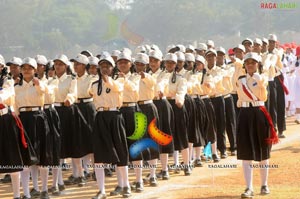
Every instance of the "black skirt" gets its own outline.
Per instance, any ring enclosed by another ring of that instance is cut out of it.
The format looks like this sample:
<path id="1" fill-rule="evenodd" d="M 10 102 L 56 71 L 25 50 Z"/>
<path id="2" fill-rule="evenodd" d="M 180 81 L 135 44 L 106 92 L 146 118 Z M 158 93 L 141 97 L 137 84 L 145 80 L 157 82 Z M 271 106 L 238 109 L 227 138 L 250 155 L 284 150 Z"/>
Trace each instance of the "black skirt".
<path id="1" fill-rule="evenodd" d="M 141 112 L 139 106 L 135 106 L 133 107 L 124 107 L 120 108 L 120 112 L 121 112 L 125 122 L 125 126 L 126 136 L 127 137 L 131 136 L 134 132 L 135 130 L 135 118 L 134 113 L 137 112 Z M 135 158 L 133 158 L 129 156 L 129 160 L 132 161 L 139 160 L 143 160 L 143 158 L 142 153 Z M 133 140 L 127 139 L 127 143 L 128 149 L 129 151 L 130 146 L 135 142 L 137 141 L 135 140 Z"/>
<path id="2" fill-rule="evenodd" d="M 50 130 L 46 114 L 44 111 L 40 110 L 41 111 L 36 111 L 20 112 L 20 118 L 24 127 L 25 131 L 26 131 L 38 158 L 39 162 L 38 165 L 45 166 L 47 166 L 52 165 L 53 161 L 52 144 Z"/>
<path id="3" fill-rule="evenodd" d="M 185 100 L 184 102 L 186 110 L 187 116 L 187 125 L 186 123 L 188 134 L 189 142 L 192 143 L 199 143 L 200 141 L 200 136 L 201 138 L 199 127 L 199 121 L 197 120 L 196 119 L 198 113 L 197 112 L 197 107 L 193 98 L 192 99 L 189 95 L 185 95 Z"/>
<path id="4" fill-rule="evenodd" d="M 1 116 L 0 117 L 0 163 L 1 167 L 0 169 L 0 173 L 9 173 L 13 172 L 22 171 L 24 166 L 30 166 L 38 163 L 38 159 L 29 138 L 28 137 L 26 131 L 24 131 L 24 134 L 27 145 L 27 149 L 22 143 L 20 130 L 16 123 L 16 121 L 12 114 L 15 114 L 10 112 L 6 114 Z M 5 166 L 9 166 L 6 169 Z"/>
<path id="5" fill-rule="evenodd" d="M 92 146 L 92 131 L 94 124 L 96 112 L 96 109 L 92 101 L 87 103 L 79 103 L 75 105 L 77 105 L 79 109 L 86 121 L 89 128 L 87 129 L 84 141 L 85 141 L 84 145 Z M 93 152 L 93 148 L 91 147 L 90 150 L 91 154 Z"/>
<path id="6" fill-rule="evenodd" d="M 202 100 L 205 104 L 206 109 L 207 113 L 207 119 L 205 123 L 204 132 L 204 137 L 206 141 L 206 143 L 210 142 L 212 143 L 216 142 L 217 137 L 216 136 L 216 119 L 213 105 L 210 99 L 208 98 L 206 98 Z"/>
<path id="7" fill-rule="evenodd" d="M 95 163 L 109 163 L 116 164 L 119 166 L 124 166 L 128 165 L 128 150 L 127 146 L 125 130 L 124 121 L 122 114 L 118 111 L 104 111 L 102 112 L 97 112 L 93 129 L 93 135 L 94 159 Z"/>
<path id="8" fill-rule="evenodd" d="M 46 113 L 49 125 L 50 131 L 51 142 L 53 158 L 52 161 L 53 159 L 52 165 L 54 166 L 58 166 L 60 163 L 61 142 L 61 125 L 59 117 L 57 112 L 55 108 L 51 107 L 47 109 L 45 109 L 45 113 Z"/>
<path id="9" fill-rule="evenodd" d="M 139 106 L 143 114 L 145 114 L 147 118 L 147 128 L 146 132 L 143 137 L 144 138 L 151 138 L 151 137 L 148 130 L 149 130 L 148 127 L 151 121 L 155 118 L 156 118 L 156 124 L 159 123 L 159 118 L 157 109 L 153 103 L 149 104 L 147 104 L 139 105 Z M 143 151 L 142 154 L 143 160 L 147 160 L 158 159 L 159 157 L 159 151 L 152 149 L 148 148 L 148 149 Z"/>
<path id="10" fill-rule="evenodd" d="M 204 101 L 203 100 L 199 98 L 195 98 L 194 100 L 196 105 L 196 119 L 199 130 L 199 139 L 194 143 L 194 147 L 198 147 L 206 145 L 205 144 L 205 134 L 204 134 L 206 130 L 205 127 L 207 120 L 207 113 Z"/>
<path id="11" fill-rule="evenodd" d="M 92 131 L 81 113 L 76 105 L 72 105 L 68 107 L 64 106 L 55 107 L 58 113 L 61 123 L 61 159 L 68 158 L 80 158 L 90 153 L 92 149 L 91 145 L 87 145 L 86 134 Z"/>
<path id="12" fill-rule="evenodd" d="M 157 125 L 160 130 L 165 133 L 172 136 L 175 129 L 175 125 L 174 114 L 171 104 L 166 99 L 162 99 L 160 100 L 153 100 L 154 103 L 157 109 L 159 117 L 159 120 Z M 172 138 L 172 142 L 169 144 L 164 146 L 160 145 L 159 147 L 160 149 L 160 153 L 173 153 L 174 151 L 174 142 Z"/>
<path id="13" fill-rule="evenodd" d="M 237 129 L 237 158 L 241 160 L 251 160 L 260 161 L 265 160 L 270 158 L 271 145 L 266 144 L 266 139 L 270 136 L 270 131 L 269 124 L 264 114 L 258 107 L 250 107 L 248 108 L 241 108 L 240 113 L 238 118 Z"/>
<path id="14" fill-rule="evenodd" d="M 188 148 L 188 142 L 187 125 L 186 127 L 187 122 L 187 118 L 186 110 L 184 104 L 182 108 L 180 108 L 175 104 L 175 100 L 172 99 L 168 101 L 170 102 L 170 103 L 174 112 L 175 125 L 175 129 L 173 134 L 174 142 L 174 146 L 175 150 L 182 150 Z"/>

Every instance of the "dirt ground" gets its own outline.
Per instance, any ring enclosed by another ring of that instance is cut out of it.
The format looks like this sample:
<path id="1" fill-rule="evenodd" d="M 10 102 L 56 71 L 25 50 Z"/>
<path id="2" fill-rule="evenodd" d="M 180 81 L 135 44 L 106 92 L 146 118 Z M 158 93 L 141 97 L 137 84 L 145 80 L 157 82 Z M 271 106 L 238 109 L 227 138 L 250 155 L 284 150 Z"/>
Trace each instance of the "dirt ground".
<path id="1" fill-rule="evenodd" d="M 203 167 L 194 168 L 191 176 L 184 176 L 183 172 L 175 174 L 170 170 L 170 179 L 165 181 L 159 181 L 158 187 L 150 187 L 146 185 L 143 193 L 132 193 L 132 199 L 177 199 L 199 198 L 208 199 L 222 199 L 239 198 L 245 187 L 241 163 L 242 162 L 231 156 L 217 164 L 209 163 L 204 163 Z M 287 119 L 287 130 L 284 134 L 288 137 L 282 140 L 279 144 L 273 146 L 271 156 L 270 163 L 274 168 L 270 169 L 268 182 L 271 194 L 266 196 L 260 196 L 260 180 L 259 169 L 254 168 L 254 198 L 275 199 L 300 199 L 300 125 L 295 125 L 293 116 Z M 51 198 L 70 199 L 88 199 L 94 196 L 98 191 L 95 181 L 88 181 L 85 187 L 81 188 L 77 186 L 67 186 L 65 191 L 58 197 L 51 196 Z M 13 198 L 11 184 L 6 184 L 0 183 L 0 199 L 9 199 Z M 117 183 L 115 172 L 113 177 L 106 177 L 106 192 L 108 193 L 113 190 Z M 129 170 L 130 182 L 134 182 L 134 177 L 133 170 Z M 71 170 L 64 171 L 64 180 L 71 174 Z M 216 165 L 223 167 L 228 166 L 236 168 L 211 168 Z M 51 186 L 52 180 L 50 175 L 49 180 L 49 187 Z M 109 197 L 107 198 L 121 198 L 121 196 Z M 149 172 L 145 169 L 143 173 L 145 175 Z M 170 157 L 171 163 L 174 161 Z M 0 179 L 4 176 L 0 174 Z M 156 170 L 160 171 L 160 167 Z"/>

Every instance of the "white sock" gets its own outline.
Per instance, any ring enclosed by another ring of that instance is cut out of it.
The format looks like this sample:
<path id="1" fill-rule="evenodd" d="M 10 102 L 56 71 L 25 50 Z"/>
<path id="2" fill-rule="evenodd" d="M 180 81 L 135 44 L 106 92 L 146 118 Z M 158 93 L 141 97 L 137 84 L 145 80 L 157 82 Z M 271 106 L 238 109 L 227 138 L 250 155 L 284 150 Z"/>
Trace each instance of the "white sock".
<path id="1" fill-rule="evenodd" d="M 30 166 L 30 168 L 31 176 L 33 184 L 33 188 L 37 191 L 39 191 L 38 181 L 38 177 L 39 167 L 37 165 L 34 165 Z"/>
<path id="2" fill-rule="evenodd" d="M 134 167 L 134 170 L 136 178 L 136 182 L 140 182 L 141 183 L 143 182 L 142 175 L 142 167 L 143 163 L 142 160 L 138 160 L 140 161 L 133 161 L 132 163 Z"/>
<path id="3" fill-rule="evenodd" d="M 81 160 L 81 158 L 72 158 L 72 164 L 76 165 L 75 166 L 75 173 L 74 177 L 83 177 L 83 170 Z"/>
<path id="4" fill-rule="evenodd" d="M 24 197 L 25 196 L 29 198 L 31 197 L 30 194 L 29 185 L 30 173 L 30 169 L 28 167 L 24 167 L 23 170 L 22 172 L 21 170 L 21 179 L 23 190 Z"/>
<path id="5" fill-rule="evenodd" d="M 189 148 L 186 148 L 181 151 L 181 152 L 184 164 L 187 165 L 189 165 Z"/>
<path id="6" fill-rule="evenodd" d="M 191 162 L 193 159 L 193 143 L 188 143 L 189 151 L 189 161 Z"/>
<path id="7" fill-rule="evenodd" d="M 195 155 L 196 153 L 195 159 L 197 159 L 201 160 L 201 147 L 195 147 Z"/>
<path id="8" fill-rule="evenodd" d="M 173 152 L 174 162 L 175 166 L 179 166 L 179 151 L 175 151 Z"/>
<path id="9" fill-rule="evenodd" d="M 42 185 L 42 190 L 40 191 L 45 191 L 47 192 L 48 190 L 48 185 L 47 187 L 48 183 L 49 168 L 47 167 L 40 167 L 40 173 Z"/>
<path id="10" fill-rule="evenodd" d="M 76 160 L 78 158 L 73 158 L 71 159 L 72 169 L 72 173 L 73 177 L 77 178 L 78 177 L 77 174 L 77 167 L 76 169 L 77 165 Z"/>
<path id="11" fill-rule="evenodd" d="M 10 173 L 12 184 L 13 194 L 14 198 L 19 198 L 20 196 L 20 172 L 12 172 L 14 173 Z"/>
<path id="12" fill-rule="evenodd" d="M 243 166 L 244 177 L 246 182 L 247 188 L 250 188 L 248 189 L 253 190 L 253 168 L 251 167 L 252 161 L 247 160 L 243 160 L 242 162 Z"/>
<path id="13" fill-rule="evenodd" d="M 121 172 L 120 168 L 116 166 L 116 170 L 118 185 L 119 187 L 123 187 L 122 173 Z"/>
<path id="14" fill-rule="evenodd" d="M 160 157 L 162 168 L 163 171 L 168 171 L 168 153 L 163 153 L 159 155 L 161 156 Z"/>
<path id="15" fill-rule="evenodd" d="M 58 169 L 58 184 L 60 185 L 64 185 L 64 183 L 62 175 L 62 169 L 60 166 Z M 61 167 L 64 162 L 64 159 L 60 159 L 60 165 Z"/>
<path id="16" fill-rule="evenodd" d="M 266 160 L 260 161 L 259 164 L 261 167 L 260 166 L 260 171 L 261 183 L 263 187 L 264 185 L 267 186 L 268 184 L 268 175 L 269 167 L 268 169 L 269 164 L 269 160 L 268 159 Z"/>
<path id="17" fill-rule="evenodd" d="M 58 178 L 59 168 L 57 167 L 53 167 L 52 170 L 52 187 L 57 187 L 58 185 Z"/>
<path id="18" fill-rule="evenodd" d="M 95 163 L 95 173 L 98 186 L 99 190 L 100 192 L 101 190 L 101 193 L 105 194 L 105 180 L 104 165 L 103 163 Z"/>
<path id="19" fill-rule="evenodd" d="M 87 155 L 82 158 L 83 164 L 83 168 L 86 173 L 90 173 L 89 170 L 90 164 L 91 166 L 91 158 L 92 154 L 89 154 Z"/>
<path id="20" fill-rule="evenodd" d="M 149 162 L 150 170 L 150 177 L 156 177 L 156 171 L 157 163 L 157 159 L 152 159 L 154 160 L 147 161 Z"/>
<path id="21" fill-rule="evenodd" d="M 119 166 L 121 173 L 123 185 L 123 187 L 130 187 L 129 181 L 128 178 L 128 166 L 121 166 L 120 168 Z"/>
<path id="22" fill-rule="evenodd" d="M 214 154 L 218 156 L 217 149 L 217 142 L 215 142 L 211 144 L 212 152 L 212 154 Z"/>

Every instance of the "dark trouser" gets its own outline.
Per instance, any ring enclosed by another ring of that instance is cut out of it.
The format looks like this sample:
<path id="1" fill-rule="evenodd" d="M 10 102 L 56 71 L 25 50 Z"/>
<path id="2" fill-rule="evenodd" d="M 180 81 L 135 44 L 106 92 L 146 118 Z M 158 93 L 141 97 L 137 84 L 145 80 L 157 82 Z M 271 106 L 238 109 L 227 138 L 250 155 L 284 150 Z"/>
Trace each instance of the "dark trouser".
<path id="1" fill-rule="evenodd" d="M 269 94 L 267 102 L 266 101 L 267 107 L 266 105 L 268 112 L 269 112 L 272 119 L 273 124 L 276 129 L 277 125 L 277 92 L 276 88 L 277 86 L 275 81 L 269 81 L 268 90 L 269 90 Z"/>
<path id="2" fill-rule="evenodd" d="M 230 151 L 232 151 L 236 150 L 236 116 L 235 111 L 234 104 L 232 96 L 229 96 L 231 97 L 224 98 L 225 102 L 225 106 L 226 122 L 226 132 L 229 140 L 230 146 Z"/>
<path id="3" fill-rule="evenodd" d="M 275 76 L 274 82 L 275 80 L 277 87 L 276 85 L 277 97 L 277 124 L 278 132 L 281 133 L 286 130 L 285 112 L 285 94 L 282 86 L 279 79 L 279 77 L 282 81 L 283 83 L 284 78 L 282 74 L 276 77 Z"/>
<path id="4" fill-rule="evenodd" d="M 240 110 L 241 109 L 237 107 L 238 95 L 236 94 L 231 94 L 233 99 L 234 106 L 236 117 L 236 122 L 238 117 Z"/>
<path id="5" fill-rule="evenodd" d="M 223 97 L 222 96 L 220 97 L 211 98 L 212 103 L 215 111 L 216 118 L 217 136 L 217 146 L 218 150 L 222 153 L 225 153 L 226 151 L 226 145 L 225 128 L 226 124 L 225 107 L 225 102 Z"/>

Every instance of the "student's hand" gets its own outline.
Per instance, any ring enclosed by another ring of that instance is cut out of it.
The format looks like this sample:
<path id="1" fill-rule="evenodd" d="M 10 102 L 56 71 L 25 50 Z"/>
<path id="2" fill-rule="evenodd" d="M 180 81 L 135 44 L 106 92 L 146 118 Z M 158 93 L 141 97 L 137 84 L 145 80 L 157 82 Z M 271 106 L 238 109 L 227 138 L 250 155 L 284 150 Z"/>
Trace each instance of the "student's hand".
<path id="1" fill-rule="evenodd" d="M 161 99 L 164 95 L 160 90 L 158 93 L 158 97 Z"/>
<path id="2" fill-rule="evenodd" d="M 69 100 L 67 100 L 64 102 L 64 106 L 68 106 L 67 107 L 71 106 L 71 104 Z"/>
<path id="3" fill-rule="evenodd" d="M 103 80 L 105 83 L 108 82 L 108 76 L 106 75 L 102 75 Z"/>
<path id="4" fill-rule="evenodd" d="M 125 74 L 123 72 L 119 72 L 118 75 L 120 78 L 125 78 Z"/>
<path id="5" fill-rule="evenodd" d="M 39 86 L 40 84 L 39 79 L 35 77 L 33 78 L 33 82 L 35 86 Z"/>
<path id="6" fill-rule="evenodd" d="M 183 106 L 183 104 L 177 102 L 177 104 L 176 102 L 177 107 L 181 109 Z"/>
<path id="7" fill-rule="evenodd" d="M 141 75 L 141 79 L 144 79 L 145 77 L 145 73 L 142 71 L 138 74 Z"/>

